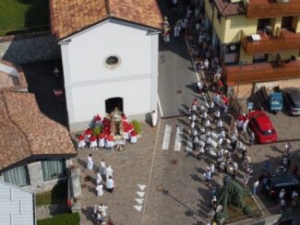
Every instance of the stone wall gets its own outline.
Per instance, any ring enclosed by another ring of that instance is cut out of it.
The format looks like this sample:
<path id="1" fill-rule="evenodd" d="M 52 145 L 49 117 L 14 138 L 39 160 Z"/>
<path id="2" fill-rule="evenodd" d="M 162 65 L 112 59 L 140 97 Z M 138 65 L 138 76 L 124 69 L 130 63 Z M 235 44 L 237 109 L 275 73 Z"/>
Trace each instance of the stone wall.
<path id="1" fill-rule="evenodd" d="M 58 180 L 56 179 L 55 179 L 48 181 L 44 181 L 42 170 L 41 162 L 40 161 L 36 162 L 35 162 L 27 164 L 29 173 L 30 184 L 32 185 L 25 187 L 25 188 L 30 190 L 36 193 L 40 193 L 46 191 L 51 190 Z"/>
<path id="2" fill-rule="evenodd" d="M 47 181 L 44 181 L 43 175 L 41 162 L 39 161 L 37 162 L 35 162 L 27 164 L 29 173 L 30 185 L 25 187 L 24 188 L 31 191 L 35 193 L 39 193 L 51 190 L 56 184 L 59 180 L 60 179 L 55 179 Z M 70 166 L 71 160 L 66 160 L 66 167 L 68 168 Z M 62 179 L 66 179 L 66 177 L 64 178 L 59 178 Z"/>
<path id="3" fill-rule="evenodd" d="M 40 61 L 45 61 L 57 59 L 61 58 L 60 48 L 55 37 L 51 35 L 40 36 L 27 38 L 0 41 L 0 58 L 19 65 L 29 63 Z"/>

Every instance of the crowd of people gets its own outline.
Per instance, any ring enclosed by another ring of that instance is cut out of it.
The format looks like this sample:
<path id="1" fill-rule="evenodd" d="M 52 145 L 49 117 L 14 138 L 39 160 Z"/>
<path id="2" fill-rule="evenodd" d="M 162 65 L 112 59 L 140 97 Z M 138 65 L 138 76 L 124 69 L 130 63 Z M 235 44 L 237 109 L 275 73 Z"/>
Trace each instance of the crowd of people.
<path id="1" fill-rule="evenodd" d="M 254 195 L 263 181 L 257 180 L 252 181 L 254 171 L 248 151 L 255 142 L 255 134 L 248 128 L 249 118 L 247 114 L 240 114 L 230 122 L 230 124 L 225 125 L 224 118 L 232 117 L 228 114 L 229 104 L 229 100 L 226 96 L 222 70 L 218 56 L 217 49 L 212 47 L 205 16 L 204 4 L 204 0 L 189 0 L 183 1 L 171 0 L 171 10 L 176 11 L 186 9 L 186 14 L 179 19 L 173 24 L 170 24 L 167 17 L 164 17 L 163 30 L 163 38 L 166 45 L 174 38 L 184 37 L 188 44 L 190 53 L 193 59 L 195 71 L 199 73 L 201 78 L 196 84 L 198 93 L 202 95 L 203 102 L 199 102 L 195 98 L 189 110 L 190 137 L 193 143 L 193 150 L 196 156 L 200 161 L 209 155 L 215 158 L 215 163 L 209 163 L 204 174 L 204 179 L 209 187 L 214 175 L 223 171 L 226 177 L 235 179 L 238 171 L 243 175 L 243 183 L 245 187 L 249 187 Z M 290 166 L 290 158 L 289 149 L 291 149 L 291 143 L 286 143 L 286 152 L 281 156 L 280 167 L 286 173 Z M 212 197 L 211 206 L 216 210 L 217 198 L 216 192 L 214 189 Z M 296 175 L 298 169 L 297 164 L 291 171 Z M 209 90 L 212 95 L 211 97 L 206 97 Z M 279 198 L 282 205 L 283 205 L 283 198 Z"/>
<path id="2" fill-rule="evenodd" d="M 122 127 L 119 132 L 114 132 L 115 127 L 112 126 L 112 121 L 106 117 L 102 119 L 99 115 L 95 116 L 91 127 L 87 128 L 82 134 L 78 135 L 77 140 L 77 148 L 80 149 L 86 148 L 90 148 L 94 150 L 103 149 L 111 150 L 115 148 L 119 149 L 124 148 L 126 142 L 133 144 L 137 143 L 138 139 L 138 134 L 135 130 L 133 124 L 128 122 L 126 114 L 122 114 L 120 121 Z M 114 133 L 118 133 L 118 135 L 113 135 Z"/>
<path id="3" fill-rule="evenodd" d="M 195 97 L 191 105 L 189 118 L 190 126 L 190 137 L 193 143 L 193 149 L 198 159 L 202 160 L 206 154 L 206 152 L 213 157 L 215 157 L 216 162 L 208 166 L 204 175 L 208 185 L 215 171 L 223 170 L 226 174 L 230 174 L 235 179 L 239 165 L 245 169 L 245 174 L 244 185 L 247 186 L 252 176 L 253 172 L 251 164 L 251 159 L 248 155 L 247 143 L 250 147 L 254 142 L 254 136 L 252 131 L 248 129 L 248 124 L 249 120 L 246 114 L 241 115 L 228 126 L 226 127 L 223 121 L 225 116 L 227 116 L 227 112 L 218 105 L 212 100 L 208 103 L 204 101 L 199 103 Z M 240 134 L 246 132 L 247 141 L 246 144 L 240 138 Z"/>
<path id="4" fill-rule="evenodd" d="M 162 36 L 165 44 L 171 43 L 173 37 L 174 39 L 184 37 L 189 45 L 189 50 L 194 62 L 195 67 L 198 72 L 203 71 L 206 75 L 205 80 L 210 83 L 210 87 L 213 91 L 222 93 L 225 91 L 224 80 L 222 74 L 222 69 L 218 55 L 218 48 L 211 46 L 211 38 L 209 32 L 210 27 L 207 22 L 207 18 L 205 16 L 204 0 L 188 0 L 184 1 L 172 0 L 170 2 L 171 9 L 177 13 L 181 18 L 177 19 L 173 24 L 169 23 L 168 17 L 165 16 L 163 21 L 162 28 L 163 26 Z M 184 12 L 185 8 L 187 12 Z"/>
<path id="5" fill-rule="evenodd" d="M 113 179 L 113 172 L 114 172 L 111 166 L 111 165 L 107 166 L 103 158 L 97 167 L 96 165 L 95 165 L 91 154 L 90 153 L 87 159 L 87 169 L 89 170 L 96 171 L 95 181 L 96 181 L 95 191 L 97 196 L 99 197 L 103 196 L 104 192 L 103 190 L 105 185 L 106 191 L 110 193 L 113 193 L 115 187 L 115 183 Z M 104 220 L 107 215 L 107 209 L 109 208 L 101 203 L 99 206 L 95 205 L 94 209 L 94 213 L 93 215 L 97 224 L 103 224 Z"/>

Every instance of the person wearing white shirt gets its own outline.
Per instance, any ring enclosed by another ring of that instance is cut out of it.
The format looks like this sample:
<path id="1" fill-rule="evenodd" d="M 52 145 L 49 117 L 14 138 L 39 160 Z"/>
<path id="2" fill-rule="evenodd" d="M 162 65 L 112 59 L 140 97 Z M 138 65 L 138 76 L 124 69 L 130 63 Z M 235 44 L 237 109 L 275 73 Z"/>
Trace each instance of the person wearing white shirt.
<path id="1" fill-rule="evenodd" d="M 210 100 L 209 105 L 209 113 L 212 113 L 214 110 L 214 101 Z"/>
<path id="2" fill-rule="evenodd" d="M 212 178 L 215 172 L 215 166 L 212 162 L 209 167 L 211 171 L 212 175 L 211 176 Z"/>
<path id="3" fill-rule="evenodd" d="M 196 156 L 199 160 L 202 160 L 202 156 L 204 155 L 205 150 L 203 145 L 200 145 Z"/>
<path id="4" fill-rule="evenodd" d="M 226 135 L 225 131 L 223 130 L 225 129 L 222 129 L 219 134 L 218 139 L 225 139 Z"/>
<path id="5" fill-rule="evenodd" d="M 191 116 L 188 118 L 192 121 L 196 121 L 196 114 L 193 112 Z"/>
<path id="6" fill-rule="evenodd" d="M 202 114 L 202 118 L 203 120 L 207 119 L 208 115 L 206 111 L 203 111 Z"/>
<path id="7" fill-rule="evenodd" d="M 204 126 L 207 130 L 210 126 L 210 120 L 209 119 L 205 119 L 204 122 Z"/>
<path id="8" fill-rule="evenodd" d="M 220 118 L 221 114 L 219 109 L 217 109 L 214 114 L 215 118 L 214 116 L 214 121 L 212 122 L 214 122 Z"/>
<path id="9" fill-rule="evenodd" d="M 174 35 L 173 33 L 174 37 L 180 37 L 180 34 L 181 28 L 179 23 L 177 23 L 173 29 L 174 33 Z"/>
<path id="10" fill-rule="evenodd" d="M 222 130 L 223 126 L 223 121 L 220 119 L 218 119 L 217 124 L 217 129 L 218 131 Z"/>
<path id="11" fill-rule="evenodd" d="M 191 107 L 191 112 L 194 112 L 195 113 L 197 109 L 197 106 L 193 104 Z"/>
<path id="12" fill-rule="evenodd" d="M 108 207 L 106 205 L 100 204 L 98 207 L 98 211 L 102 213 L 100 214 L 104 215 L 102 216 L 105 217 L 107 216 L 107 211 Z"/>

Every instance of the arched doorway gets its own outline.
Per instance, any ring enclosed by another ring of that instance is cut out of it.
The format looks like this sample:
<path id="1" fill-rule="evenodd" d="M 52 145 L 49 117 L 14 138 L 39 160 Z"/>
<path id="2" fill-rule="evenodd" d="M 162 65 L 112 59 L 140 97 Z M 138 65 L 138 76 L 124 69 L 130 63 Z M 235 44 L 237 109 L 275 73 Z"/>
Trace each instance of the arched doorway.
<path id="1" fill-rule="evenodd" d="M 116 98 L 110 98 L 105 101 L 105 102 L 106 113 L 110 113 L 117 107 L 122 113 L 123 111 L 123 98 L 119 97 L 114 97 Z"/>

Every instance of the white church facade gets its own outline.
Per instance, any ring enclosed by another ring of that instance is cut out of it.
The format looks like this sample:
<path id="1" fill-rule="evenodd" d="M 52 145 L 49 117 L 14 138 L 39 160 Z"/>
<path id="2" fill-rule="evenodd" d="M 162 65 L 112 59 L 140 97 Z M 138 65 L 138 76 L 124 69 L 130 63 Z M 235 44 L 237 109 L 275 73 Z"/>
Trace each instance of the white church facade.
<path id="1" fill-rule="evenodd" d="M 67 9 L 65 5 L 71 1 L 63 0 L 64 4 L 57 0 L 53 0 L 51 8 L 52 31 L 57 36 L 61 49 L 64 79 L 64 83 L 69 125 L 70 131 L 85 129 L 96 114 L 105 115 L 112 112 L 116 107 L 131 119 L 145 119 L 146 115 L 157 109 L 158 69 L 158 42 L 161 23 L 161 16 L 155 0 L 137 0 L 135 6 L 128 6 L 128 13 L 122 13 L 117 1 L 94 0 L 93 2 L 103 3 L 106 8 L 106 13 L 92 8 L 89 13 L 104 14 L 91 22 L 84 20 L 86 24 L 72 25 L 77 20 L 72 17 L 65 17 L 61 15 L 62 11 Z M 79 18 L 85 18 L 80 10 L 73 7 L 73 14 L 68 7 L 70 15 L 79 14 Z M 151 12 L 147 11 L 143 2 L 147 2 L 151 7 Z M 72 21 L 69 28 L 65 22 L 66 18 Z M 144 15 L 138 15 L 141 11 Z"/>

